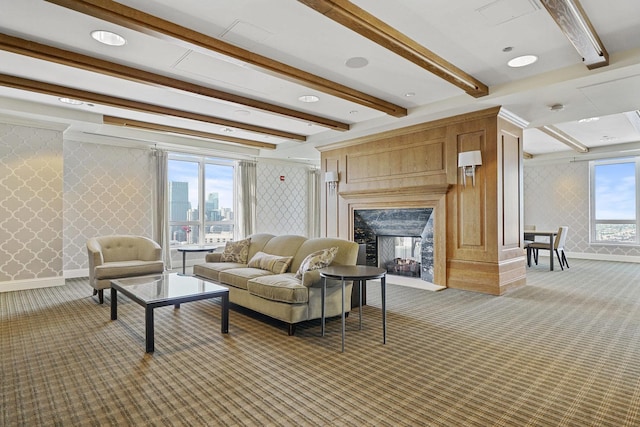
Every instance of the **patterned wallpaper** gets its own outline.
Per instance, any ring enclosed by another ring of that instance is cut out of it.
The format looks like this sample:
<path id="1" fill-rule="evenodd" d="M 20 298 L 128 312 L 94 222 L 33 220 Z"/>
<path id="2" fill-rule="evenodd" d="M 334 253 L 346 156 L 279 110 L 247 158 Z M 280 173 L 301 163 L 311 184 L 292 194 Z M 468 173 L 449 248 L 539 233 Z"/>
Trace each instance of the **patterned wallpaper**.
<path id="1" fill-rule="evenodd" d="M 524 165 L 524 224 L 535 225 L 537 229 L 556 229 L 563 224 L 569 226 L 565 248 L 568 253 L 578 256 L 608 255 L 613 259 L 617 256 L 640 257 L 640 247 L 613 245 L 589 245 L 589 162 L 583 162 L 544 164 Z"/>
<path id="2" fill-rule="evenodd" d="M 152 237 L 153 177 L 153 161 L 149 150 L 87 143 L 65 140 L 64 149 L 64 271 L 70 271 L 89 268 L 85 244 L 89 237 L 112 234 L 133 234 Z"/>
<path id="3" fill-rule="evenodd" d="M 61 131 L 0 123 L 0 290 L 11 290 L 10 282 L 54 278 L 57 284 L 63 284 L 62 277 L 85 275 L 88 267 L 86 242 L 89 237 L 115 233 L 152 235 L 153 184 L 153 160 L 148 150 L 69 140 L 64 141 Z M 273 162 L 258 163 L 257 232 L 306 235 L 307 227 L 307 176 L 308 166 Z"/>
<path id="4" fill-rule="evenodd" d="M 307 235 L 307 172 L 309 168 L 303 165 L 264 162 L 257 164 L 257 226 L 256 232 L 273 234 L 277 235 L 286 234 Z M 284 175 L 284 182 L 279 178 Z"/>
<path id="5" fill-rule="evenodd" d="M 0 123 L 0 283 L 5 282 L 62 277 L 63 166 L 63 148 L 62 135 L 60 131 L 6 124 Z"/>

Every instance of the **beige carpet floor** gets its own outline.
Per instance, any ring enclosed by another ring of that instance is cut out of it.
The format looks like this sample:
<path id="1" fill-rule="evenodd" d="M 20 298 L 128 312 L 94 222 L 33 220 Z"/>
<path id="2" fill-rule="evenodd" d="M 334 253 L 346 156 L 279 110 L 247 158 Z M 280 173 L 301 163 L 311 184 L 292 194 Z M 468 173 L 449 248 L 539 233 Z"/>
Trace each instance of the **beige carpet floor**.
<path id="1" fill-rule="evenodd" d="M 380 296 L 375 286 L 369 287 L 362 332 L 357 329 L 357 312 L 347 319 L 346 353 L 340 353 L 339 320 L 329 320 L 327 336 L 321 338 L 318 320 L 301 325 L 294 336 L 289 338 L 283 325 L 240 310 L 231 310 L 229 336 L 220 335 L 219 306 L 214 300 L 184 304 L 180 310 L 167 307 L 156 310 L 156 353 L 144 354 L 143 308 L 123 298 L 119 305 L 119 320 L 110 322 L 109 301 L 98 306 L 85 279 L 70 279 L 63 287 L 0 293 L 0 426 L 10 426 L 453 426 L 640 426 L 640 264 L 570 260 L 570 270 L 549 272 L 543 265 L 528 270 L 528 286 L 498 297 L 449 289 L 437 292 L 391 285 L 388 290 L 388 344 L 381 344 Z"/>

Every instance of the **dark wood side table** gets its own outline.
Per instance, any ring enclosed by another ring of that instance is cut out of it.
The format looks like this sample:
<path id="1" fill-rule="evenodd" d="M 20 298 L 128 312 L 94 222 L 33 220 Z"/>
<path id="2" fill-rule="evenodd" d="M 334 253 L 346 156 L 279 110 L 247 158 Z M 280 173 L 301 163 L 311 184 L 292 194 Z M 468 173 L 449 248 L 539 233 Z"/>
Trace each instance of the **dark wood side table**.
<path id="1" fill-rule="evenodd" d="M 336 265 L 320 269 L 320 275 L 323 279 L 322 285 L 321 302 L 322 306 L 321 319 L 321 329 L 323 337 L 325 333 L 325 306 L 327 279 L 340 281 L 342 290 L 342 352 L 344 352 L 345 328 L 345 281 L 351 280 L 358 284 L 360 292 L 359 309 L 359 328 L 362 329 L 362 287 L 366 280 L 381 279 L 382 318 L 383 334 L 383 344 L 386 344 L 386 269 L 359 265 L 351 266 Z"/>

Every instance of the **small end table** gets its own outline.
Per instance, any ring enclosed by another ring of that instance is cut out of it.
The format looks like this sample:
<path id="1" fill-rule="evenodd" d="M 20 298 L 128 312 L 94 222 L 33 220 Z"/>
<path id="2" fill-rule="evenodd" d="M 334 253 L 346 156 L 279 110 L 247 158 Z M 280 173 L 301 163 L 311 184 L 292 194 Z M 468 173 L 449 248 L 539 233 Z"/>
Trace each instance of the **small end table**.
<path id="1" fill-rule="evenodd" d="M 382 318 L 383 334 L 383 344 L 386 344 L 386 269 L 360 265 L 350 266 L 336 265 L 320 269 L 320 275 L 323 279 L 321 298 L 322 309 L 321 316 L 321 330 L 323 337 L 325 332 L 325 315 L 326 283 L 327 279 L 340 280 L 342 289 L 342 352 L 344 352 L 345 328 L 345 281 L 351 280 L 358 283 L 360 292 L 359 309 L 359 328 L 362 329 L 362 285 L 366 280 L 381 279 Z"/>
<path id="2" fill-rule="evenodd" d="M 195 246 L 185 246 L 177 248 L 178 252 L 182 252 L 183 263 L 182 264 L 182 275 L 186 275 L 186 253 L 188 252 L 192 253 L 193 252 L 212 252 L 220 246 L 218 245 L 199 245 Z"/>

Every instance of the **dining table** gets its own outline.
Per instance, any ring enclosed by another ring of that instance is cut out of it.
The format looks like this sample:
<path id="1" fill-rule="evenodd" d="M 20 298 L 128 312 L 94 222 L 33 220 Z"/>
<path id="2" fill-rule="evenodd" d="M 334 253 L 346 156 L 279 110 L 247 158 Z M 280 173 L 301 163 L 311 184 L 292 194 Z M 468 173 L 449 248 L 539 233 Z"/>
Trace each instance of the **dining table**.
<path id="1" fill-rule="evenodd" d="M 554 271 L 554 247 L 555 237 L 558 233 L 558 230 L 549 231 L 545 230 L 524 230 L 524 240 L 530 240 L 535 241 L 535 237 L 543 236 L 548 237 L 548 241 L 550 254 L 549 259 L 550 257 L 550 271 Z M 527 247 L 527 263 L 530 268 L 531 265 L 531 249 Z"/>

